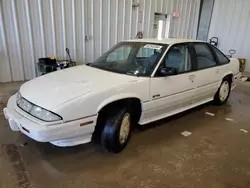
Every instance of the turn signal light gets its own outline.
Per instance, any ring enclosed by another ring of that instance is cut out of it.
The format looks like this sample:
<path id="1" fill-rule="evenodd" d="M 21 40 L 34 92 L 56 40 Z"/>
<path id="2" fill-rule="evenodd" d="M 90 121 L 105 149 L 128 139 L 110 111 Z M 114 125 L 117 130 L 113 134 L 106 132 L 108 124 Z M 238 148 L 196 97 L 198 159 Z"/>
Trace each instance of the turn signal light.
<path id="1" fill-rule="evenodd" d="M 27 129 L 23 127 L 22 128 L 22 129 L 29 133 L 31 132 Z"/>
<path id="2" fill-rule="evenodd" d="M 90 124 L 94 123 L 92 122 L 94 121 L 90 121 L 82 123 L 81 122 L 80 126 L 84 126 Z"/>

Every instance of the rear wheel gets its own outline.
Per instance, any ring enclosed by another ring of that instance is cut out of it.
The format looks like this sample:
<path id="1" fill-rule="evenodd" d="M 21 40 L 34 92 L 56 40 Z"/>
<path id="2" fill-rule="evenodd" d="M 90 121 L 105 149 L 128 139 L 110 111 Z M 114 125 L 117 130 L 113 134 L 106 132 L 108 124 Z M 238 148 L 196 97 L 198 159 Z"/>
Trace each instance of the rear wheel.
<path id="1" fill-rule="evenodd" d="M 129 140 L 132 125 L 131 122 L 131 115 L 128 109 L 124 108 L 120 110 L 115 109 L 111 109 L 111 113 L 107 116 L 103 122 L 104 126 L 101 132 L 101 146 L 106 150 L 113 153 L 118 153 L 122 151 L 126 146 Z"/>
<path id="2" fill-rule="evenodd" d="M 221 105 L 226 103 L 229 97 L 231 89 L 231 83 L 228 78 L 227 78 L 223 79 L 223 80 L 220 87 L 214 97 L 214 103 L 217 105 Z"/>

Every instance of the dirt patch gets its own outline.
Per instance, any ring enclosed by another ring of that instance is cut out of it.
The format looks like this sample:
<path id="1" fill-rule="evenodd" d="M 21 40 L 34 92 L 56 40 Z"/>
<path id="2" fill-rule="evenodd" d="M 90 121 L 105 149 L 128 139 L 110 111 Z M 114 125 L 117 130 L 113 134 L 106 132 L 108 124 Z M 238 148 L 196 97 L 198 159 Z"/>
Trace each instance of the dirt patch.
<path id="1" fill-rule="evenodd" d="M 1 103 L 0 101 L 0 110 L 1 110 L 7 105 L 5 103 Z"/>
<path id="2" fill-rule="evenodd" d="M 13 168 L 15 173 L 15 175 L 17 182 L 17 187 L 20 188 L 30 188 L 31 186 L 27 173 L 27 171 L 23 162 L 22 161 L 21 156 L 16 145 L 17 144 L 6 144 L 8 145 L 3 145 L 2 147 L 7 155 L 8 160 Z"/>
<path id="3" fill-rule="evenodd" d="M 5 106 L 6 108 L 7 100 L 8 102 L 8 97 L 6 96 L 4 96 L 0 94 L 0 113 Z"/>
<path id="4" fill-rule="evenodd" d="M 0 101 L 0 115 L 4 114 L 3 113 L 3 108 L 5 108 L 6 104 L 5 103 L 1 103 Z"/>

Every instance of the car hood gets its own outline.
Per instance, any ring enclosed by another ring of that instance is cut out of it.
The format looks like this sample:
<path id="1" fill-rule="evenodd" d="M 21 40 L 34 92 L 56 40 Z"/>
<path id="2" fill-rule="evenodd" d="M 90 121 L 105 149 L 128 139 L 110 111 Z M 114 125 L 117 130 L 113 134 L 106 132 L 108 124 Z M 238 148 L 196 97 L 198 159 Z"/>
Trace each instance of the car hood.
<path id="1" fill-rule="evenodd" d="M 20 91 L 21 95 L 29 101 L 33 103 L 46 109 L 51 110 L 56 107 L 71 100 L 84 95 L 89 95 L 92 93 L 101 92 L 101 91 L 128 83 L 137 79 L 137 77 L 114 73 L 102 70 L 84 65 L 62 70 L 39 77 L 27 82 L 21 86 Z"/>

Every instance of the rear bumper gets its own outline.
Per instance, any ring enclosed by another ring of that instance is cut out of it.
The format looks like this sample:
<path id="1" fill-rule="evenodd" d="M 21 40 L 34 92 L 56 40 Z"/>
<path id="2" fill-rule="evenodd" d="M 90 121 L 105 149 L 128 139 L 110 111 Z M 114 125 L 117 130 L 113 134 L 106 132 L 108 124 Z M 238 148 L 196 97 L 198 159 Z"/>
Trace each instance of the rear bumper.
<path id="1" fill-rule="evenodd" d="M 5 118 L 9 121 L 10 128 L 14 131 L 20 131 L 24 134 L 33 139 L 40 142 L 50 142 L 55 145 L 60 146 L 72 146 L 90 142 L 95 128 L 97 116 L 93 116 L 66 123 L 60 122 L 54 125 L 46 125 L 37 123 L 37 121 L 34 117 L 28 118 L 23 115 L 15 110 L 16 105 L 15 96 L 13 96 L 9 99 L 7 107 L 3 110 Z M 79 125 L 87 122 L 92 122 L 86 125 L 82 126 Z"/>

